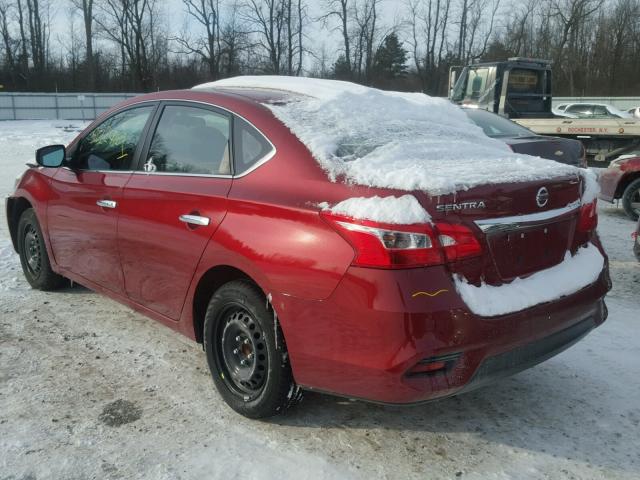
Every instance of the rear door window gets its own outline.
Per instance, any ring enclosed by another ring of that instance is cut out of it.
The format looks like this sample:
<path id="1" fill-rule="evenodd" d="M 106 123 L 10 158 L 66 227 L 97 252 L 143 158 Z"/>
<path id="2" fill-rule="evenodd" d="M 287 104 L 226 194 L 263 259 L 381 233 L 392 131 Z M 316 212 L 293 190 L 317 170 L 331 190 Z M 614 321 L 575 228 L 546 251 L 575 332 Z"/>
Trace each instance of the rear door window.
<path id="1" fill-rule="evenodd" d="M 230 175 L 231 171 L 229 139 L 230 139 L 230 119 L 228 115 L 203 108 L 179 105 L 165 106 L 152 138 L 146 160 L 142 164 L 140 169 L 150 173 L 154 172 L 184 174 L 217 175 Z"/>
<path id="2" fill-rule="evenodd" d="M 597 105 L 595 106 L 594 107 L 594 115 L 601 116 L 607 116 L 609 113 L 606 108 L 606 107 L 598 105 Z"/>
<path id="3" fill-rule="evenodd" d="M 241 174 L 246 172 L 263 160 L 269 157 L 274 151 L 273 145 L 255 128 L 243 119 L 236 117 L 234 121 L 234 160 L 235 174 Z"/>

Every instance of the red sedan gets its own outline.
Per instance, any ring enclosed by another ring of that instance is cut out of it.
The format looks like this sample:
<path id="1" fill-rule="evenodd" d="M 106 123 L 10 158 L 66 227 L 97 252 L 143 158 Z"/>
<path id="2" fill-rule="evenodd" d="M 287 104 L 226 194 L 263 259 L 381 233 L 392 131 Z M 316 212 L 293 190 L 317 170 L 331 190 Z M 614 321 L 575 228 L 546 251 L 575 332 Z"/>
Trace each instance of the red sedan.
<path id="1" fill-rule="evenodd" d="M 340 97 L 326 94 L 326 102 L 290 89 L 237 87 L 228 83 L 198 90 L 161 92 L 130 99 L 101 116 L 68 146 L 52 145 L 37 151 L 37 164 L 26 171 L 7 203 L 8 226 L 27 281 L 36 289 L 53 290 L 72 280 L 111 297 L 202 343 L 218 391 L 233 409 L 253 419 L 273 415 L 296 403 L 305 389 L 386 403 L 405 404 L 425 401 L 467 391 L 529 367 L 564 350 L 606 319 L 604 297 L 610 287 L 606 256 L 597 237 L 595 203 L 578 169 L 544 160 L 518 157 L 500 143 L 489 139 L 445 101 L 345 87 Z M 433 153 L 433 164 L 405 163 L 411 152 L 425 161 Z M 473 166 L 477 156 L 498 161 Z M 373 110 L 376 123 L 363 118 Z M 367 138 L 368 130 L 385 127 Z M 347 116 L 347 127 L 335 122 Z"/>
<path id="2" fill-rule="evenodd" d="M 626 156 L 612 161 L 608 167 L 600 173 L 599 179 L 600 189 L 600 198 L 609 202 L 614 202 L 615 200 L 622 199 L 623 208 L 628 216 L 635 220 L 640 216 L 640 156 Z"/>

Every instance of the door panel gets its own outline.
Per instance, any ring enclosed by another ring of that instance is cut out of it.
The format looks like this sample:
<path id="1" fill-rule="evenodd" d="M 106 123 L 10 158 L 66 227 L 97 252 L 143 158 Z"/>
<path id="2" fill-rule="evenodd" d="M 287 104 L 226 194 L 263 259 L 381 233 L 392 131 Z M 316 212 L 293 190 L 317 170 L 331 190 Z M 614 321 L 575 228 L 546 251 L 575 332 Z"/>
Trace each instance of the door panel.
<path id="1" fill-rule="evenodd" d="M 139 171 L 133 174 L 124 191 L 118 227 L 118 243 L 125 280 L 126 293 L 131 299 L 152 310 L 175 320 L 179 319 L 186 295 L 199 260 L 209 240 L 226 214 L 227 195 L 231 187 L 230 138 L 231 124 L 229 115 L 214 109 L 202 108 L 187 104 L 165 104 L 162 109 L 159 119 L 139 164 Z"/>
<path id="2" fill-rule="evenodd" d="M 141 151 L 145 130 L 150 123 L 155 104 L 126 108 L 108 117 L 84 136 L 69 153 L 67 164 L 72 168 L 60 168 L 52 178 L 51 187 L 54 194 L 47 207 L 48 231 L 55 261 L 62 267 L 117 293 L 124 293 L 124 283 L 117 244 L 117 227 L 119 204 L 122 198 L 123 188 L 132 174 L 131 166 L 137 163 L 137 157 Z"/>
<path id="3" fill-rule="evenodd" d="M 127 295 L 133 300 L 155 311 L 175 320 L 179 318 L 183 303 L 195 270 L 206 245 L 226 213 L 226 197 L 231 185 L 231 179 L 199 177 L 134 174 L 125 189 L 124 197 L 121 203 L 118 236 Z M 208 226 L 190 225 L 180 220 L 180 216 L 190 214 L 210 219 Z"/>
<path id="4" fill-rule="evenodd" d="M 119 204 L 122 196 L 122 189 L 131 175 L 131 172 L 110 173 L 86 171 L 74 171 L 64 168 L 57 171 L 51 183 L 53 195 L 48 204 L 48 229 L 54 258 L 60 266 L 118 293 L 124 293 L 124 285 L 116 240 L 117 208 L 106 208 L 96 205 L 99 200 L 111 200 Z"/>

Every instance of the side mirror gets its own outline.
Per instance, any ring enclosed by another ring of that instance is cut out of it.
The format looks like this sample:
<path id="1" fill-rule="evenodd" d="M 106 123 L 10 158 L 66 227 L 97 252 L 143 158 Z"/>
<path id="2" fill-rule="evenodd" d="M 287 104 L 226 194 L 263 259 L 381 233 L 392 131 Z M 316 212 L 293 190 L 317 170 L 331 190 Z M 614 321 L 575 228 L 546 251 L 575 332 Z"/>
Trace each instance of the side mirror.
<path id="1" fill-rule="evenodd" d="M 36 152 L 36 161 L 38 165 L 50 168 L 56 168 L 61 166 L 66 156 L 66 149 L 64 145 L 51 145 L 38 149 Z"/>

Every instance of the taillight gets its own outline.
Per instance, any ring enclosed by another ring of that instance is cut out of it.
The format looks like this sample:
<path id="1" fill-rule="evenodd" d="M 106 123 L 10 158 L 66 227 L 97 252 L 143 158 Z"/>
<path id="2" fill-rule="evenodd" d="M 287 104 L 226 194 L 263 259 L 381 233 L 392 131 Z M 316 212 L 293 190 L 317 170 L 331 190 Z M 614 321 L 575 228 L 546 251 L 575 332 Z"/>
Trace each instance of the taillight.
<path id="1" fill-rule="evenodd" d="M 595 199 L 590 203 L 586 204 L 581 207 L 579 220 L 578 222 L 577 229 L 579 232 L 588 233 L 595 230 L 597 226 L 598 221 L 597 210 L 597 199 Z"/>
<path id="2" fill-rule="evenodd" d="M 468 227 L 461 225 L 453 224 L 437 223 L 436 228 L 439 234 L 438 236 L 439 242 L 443 250 L 445 257 L 448 262 L 453 262 L 465 258 L 479 255 L 483 252 L 481 246 L 474 234 Z"/>
<path id="3" fill-rule="evenodd" d="M 482 253 L 480 245 L 469 228 L 460 225 L 436 224 L 435 228 L 426 224 L 404 226 L 385 224 L 369 221 L 359 221 L 348 217 L 336 215 L 329 212 L 322 212 L 322 216 L 352 245 L 355 251 L 355 257 L 352 264 L 358 266 L 380 268 L 408 268 L 442 264 L 446 261 L 450 262 Z"/>

